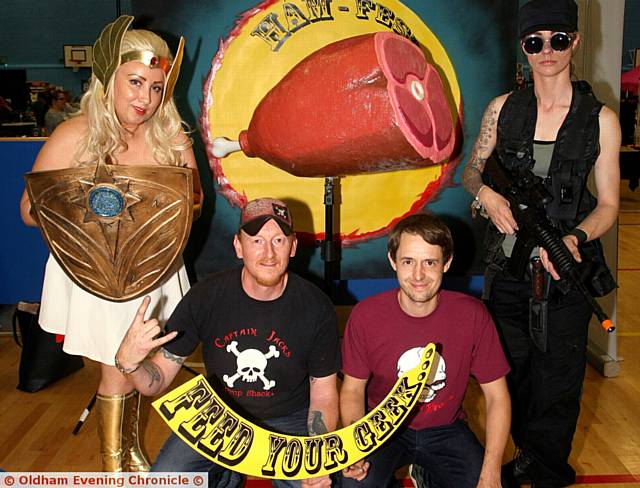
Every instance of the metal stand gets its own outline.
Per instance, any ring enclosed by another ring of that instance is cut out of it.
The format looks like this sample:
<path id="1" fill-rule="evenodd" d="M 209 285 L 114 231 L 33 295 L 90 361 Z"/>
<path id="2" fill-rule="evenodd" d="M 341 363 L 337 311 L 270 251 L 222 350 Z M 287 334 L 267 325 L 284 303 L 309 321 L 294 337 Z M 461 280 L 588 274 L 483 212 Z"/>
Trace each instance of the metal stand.
<path id="1" fill-rule="evenodd" d="M 339 279 L 340 241 L 334 239 L 334 205 L 338 203 L 336 196 L 340 192 L 336 192 L 336 186 L 339 191 L 339 177 L 325 177 L 324 194 L 325 216 L 325 236 L 321 246 L 321 258 L 324 263 L 324 278 L 325 290 L 330 297 L 334 298 L 335 279 Z"/>

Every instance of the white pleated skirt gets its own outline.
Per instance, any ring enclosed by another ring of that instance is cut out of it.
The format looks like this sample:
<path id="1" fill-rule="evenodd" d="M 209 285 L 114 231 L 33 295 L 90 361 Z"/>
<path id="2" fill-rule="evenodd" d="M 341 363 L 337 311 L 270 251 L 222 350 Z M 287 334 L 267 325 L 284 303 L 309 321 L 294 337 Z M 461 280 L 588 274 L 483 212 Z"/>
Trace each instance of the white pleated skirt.
<path id="1" fill-rule="evenodd" d="M 70 354 L 83 356 L 108 365 L 114 365 L 114 357 L 125 334 L 132 322 L 144 297 L 124 302 L 113 302 L 102 299 L 85 291 L 74 283 L 65 273 L 54 258 L 50 255 L 46 266 L 39 319 L 40 327 L 49 332 L 65 336 L 63 350 Z M 169 275 L 159 287 L 147 293 L 152 299 L 146 315 L 146 319 L 155 318 L 163 325 L 190 287 L 188 277 L 181 258 L 175 265 L 176 271 Z"/>

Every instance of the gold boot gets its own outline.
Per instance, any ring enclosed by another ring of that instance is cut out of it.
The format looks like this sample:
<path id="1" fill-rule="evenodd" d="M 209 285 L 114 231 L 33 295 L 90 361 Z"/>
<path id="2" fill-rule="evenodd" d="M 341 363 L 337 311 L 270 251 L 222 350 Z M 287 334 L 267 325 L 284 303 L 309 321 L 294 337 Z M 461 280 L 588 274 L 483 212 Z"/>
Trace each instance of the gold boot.
<path id="1" fill-rule="evenodd" d="M 125 397 L 125 437 L 127 442 L 124 446 L 128 451 L 127 456 L 128 460 L 126 468 L 131 472 L 147 472 L 150 468 L 150 464 L 143 452 L 140 446 L 140 441 L 138 429 L 140 416 L 140 393 L 135 390 Z"/>
<path id="2" fill-rule="evenodd" d="M 125 401 L 125 395 L 111 395 L 105 396 L 98 394 L 96 401 L 96 408 L 98 416 L 98 431 L 100 442 L 100 449 L 102 460 L 102 470 L 106 472 L 122 472 L 126 467 L 126 453 L 123 447 L 123 425 Z"/>

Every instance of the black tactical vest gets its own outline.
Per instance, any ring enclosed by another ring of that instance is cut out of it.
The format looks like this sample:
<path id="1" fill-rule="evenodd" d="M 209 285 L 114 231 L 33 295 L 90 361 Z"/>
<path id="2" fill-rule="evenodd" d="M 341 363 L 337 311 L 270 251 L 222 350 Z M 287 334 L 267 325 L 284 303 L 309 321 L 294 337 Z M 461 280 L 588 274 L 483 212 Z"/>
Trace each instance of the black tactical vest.
<path id="1" fill-rule="evenodd" d="M 554 199 L 546 207 L 548 216 L 561 233 L 565 234 L 583 220 L 595 208 L 597 201 L 587 188 L 588 176 L 599 155 L 599 113 L 603 104 L 597 100 L 586 81 L 573 82 L 573 94 L 570 109 L 557 134 L 548 177 L 544 182 Z M 537 115 L 537 102 L 533 87 L 511 93 L 505 102 L 498 119 L 496 151 L 504 165 L 510 169 L 521 166 L 531 170 L 535 163 L 533 156 L 533 144 Z M 580 246 L 580 252 L 590 269 L 585 283 L 595 296 L 602 296 L 615 288 L 615 283 L 606 265 L 600 241 L 596 239 Z M 486 244 L 488 262 L 495 264 L 505 259 L 500 246 L 504 238 L 491 223 Z"/>
<path id="2" fill-rule="evenodd" d="M 547 210 L 549 216 L 564 233 L 583 220 L 596 206 L 596 200 L 587 189 L 587 178 L 599 154 L 599 114 L 602 104 L 595 98 L 588 83 L 581 81 L 573 83 L 573 96 L 569 111 L 558 132 L 549 172 L 550 178 L 544 180 L 554 200 L 548 205 Z M 503 164 L 508 168 L 524 165 L 528 170 L 534 167 L 533 152 L 533 142 L 537 117 L 537 101 L 532 86 L 524 90 L 511 94 L 507 99 L 499 116 L 497 132 L 497 151 Z"/>

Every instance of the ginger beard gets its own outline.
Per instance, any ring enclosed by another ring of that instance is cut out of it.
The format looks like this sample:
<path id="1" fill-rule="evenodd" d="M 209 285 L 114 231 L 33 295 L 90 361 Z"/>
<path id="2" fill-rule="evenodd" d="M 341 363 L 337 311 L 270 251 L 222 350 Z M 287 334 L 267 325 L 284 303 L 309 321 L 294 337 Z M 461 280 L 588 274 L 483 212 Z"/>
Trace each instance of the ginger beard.
<path id="1" fill-rule="evenodd" d="M 272 219 L 267 221 L 256 235 L 252 236 L 241 230 L 234 238 L 234 245 L 237 257 L 243 260 L 244 265 L 243 274 L 243 283 L 253 284 L 263 287 L 273 287 L 282 282 L 285 278 L 290 257 L 294 257 L 297 247 L 297 241 L 294 234 L 287 237 L 277 223 Z"/>

